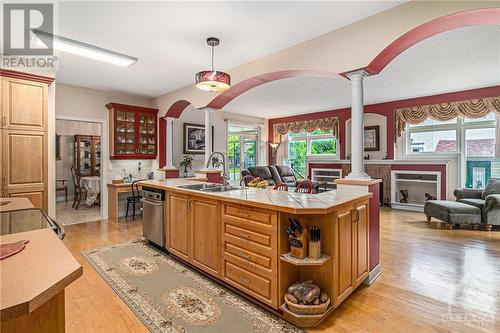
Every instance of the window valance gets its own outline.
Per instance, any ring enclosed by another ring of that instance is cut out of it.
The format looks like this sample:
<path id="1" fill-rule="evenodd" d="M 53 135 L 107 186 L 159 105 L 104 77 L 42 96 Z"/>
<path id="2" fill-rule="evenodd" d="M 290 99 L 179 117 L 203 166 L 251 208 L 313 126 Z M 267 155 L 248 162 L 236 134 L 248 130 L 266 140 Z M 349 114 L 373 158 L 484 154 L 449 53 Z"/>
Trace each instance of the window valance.
<path id="1" fill-rule="evenodd" d="M 436 120 L 443 121 L 449 120 L 461 116 L 468 118 L 480 118 L 492 112 L 500 113 L 500 97 L 487 97 L 489 98 L 475 99 L 446 103 L 435 104 L 396 109 L 396 125 L 395 123 L 396 131 L 395 141 L 397 140 L 405 129 L 407 123 L 410 124 L 418 124 L 429 118 Z"/>
<path id="2" fill-rule="evenodd" d="M 338 137 L 339 123 L 338 117 L 331 117 L 327 118 L 283 123 L 273 125 L 274 141 L 276 143 L 280 142 L 280 135 L 286 135 L 290 132 L 297 134 L 303 131 L 309 132 L 313 132 L 318 129 L 325 131 L 332 131 L 333 136 Z"/>

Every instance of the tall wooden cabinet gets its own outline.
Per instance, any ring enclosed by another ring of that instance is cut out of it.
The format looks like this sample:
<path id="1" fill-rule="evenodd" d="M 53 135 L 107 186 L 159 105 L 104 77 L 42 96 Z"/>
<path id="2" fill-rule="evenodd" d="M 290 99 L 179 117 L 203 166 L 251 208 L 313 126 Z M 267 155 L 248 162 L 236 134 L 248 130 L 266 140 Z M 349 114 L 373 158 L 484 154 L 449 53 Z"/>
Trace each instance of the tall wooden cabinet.
<path id="1" fill-rule="evenodd" d="M 54 79 L 6 70 L 0 70 L 1 84 L 1 150 L 0 154 L 1 176 L 1 189 L 0 196 L 7 197 L 28 197 L 35 207 L 41 208 L 47 211 L 48 205 L 47 185 L 48 177 L 48 139 L 47 134 L 48 112 L 48 86 Z"/>

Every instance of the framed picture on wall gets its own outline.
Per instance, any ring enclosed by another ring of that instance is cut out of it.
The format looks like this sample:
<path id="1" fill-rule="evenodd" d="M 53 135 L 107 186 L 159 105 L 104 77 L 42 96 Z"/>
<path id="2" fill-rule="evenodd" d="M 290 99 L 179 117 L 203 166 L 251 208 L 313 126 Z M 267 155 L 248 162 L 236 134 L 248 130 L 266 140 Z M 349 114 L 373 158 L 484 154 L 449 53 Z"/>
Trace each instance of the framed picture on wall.
<path id="1" fill-rule="evenodd" d="M 364 151 L 380 151 L 380 129 L 378 125 L 376 126 L 368 126 L 364 127 Z"/>
<path id="2" fill-rule="evenodd" d="M 184 123 L 183 134 L 183 154 L 205 154 L 205 126 L 197 124 Z M 214 128 L 212 125 L 212 152 L 214 145 Z"/>

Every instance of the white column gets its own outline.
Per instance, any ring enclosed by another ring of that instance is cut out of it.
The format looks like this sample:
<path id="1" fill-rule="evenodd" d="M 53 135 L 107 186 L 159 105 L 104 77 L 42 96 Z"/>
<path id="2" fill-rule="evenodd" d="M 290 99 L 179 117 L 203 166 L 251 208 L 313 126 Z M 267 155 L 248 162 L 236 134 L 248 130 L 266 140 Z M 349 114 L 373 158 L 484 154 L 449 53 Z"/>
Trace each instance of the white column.
<path id="1" fill-rule="evenodd" d="M 368 74 L 363 71 L 355 71 L 357 72 L 348 73 L 347 75 L 351 82 L 352 99 L 351 110 L 351 171 L 346 178 L 351 179 L 367 179 L 371 178 L 364 172 L 364 132 L 363 115 L 364 111 L 363 92 L 363 78 Z"/>
<path id="2" fill-rule="evenodd" d="M 209 157 L 212 152 L 212 115 L 213 109 L 207 107 L 203 109 L 205 112 L 205 165 L 206 165 L 209 159 Z M 209 169 L 211 169 L 214 167 L 210 164 Z"/>
<path id="3" fill-rule="evenodd" d="M 175 118 L 171 117 L 165 117 L 166 123 L 166 155 L 166 164 L 165 168 L 170 169 L 174 169 L 173 162 L 173 137 L 174 139 L 173 130 L 173 122 Z"/>

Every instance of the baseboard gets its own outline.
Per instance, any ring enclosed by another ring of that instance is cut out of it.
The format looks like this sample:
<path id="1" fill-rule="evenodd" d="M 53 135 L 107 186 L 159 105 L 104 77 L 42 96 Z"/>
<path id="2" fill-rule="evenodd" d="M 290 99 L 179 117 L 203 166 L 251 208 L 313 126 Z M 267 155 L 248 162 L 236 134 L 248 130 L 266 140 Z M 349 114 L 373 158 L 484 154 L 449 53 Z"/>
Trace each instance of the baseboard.
<path id="1" fill-rule="evenodd" d="M 370 271 L 368 276 L 362 283 L 369 286 L 370 285 L 376 280 L 381 273 L 381 267 L 379 262 L 371 271 Z"/>

